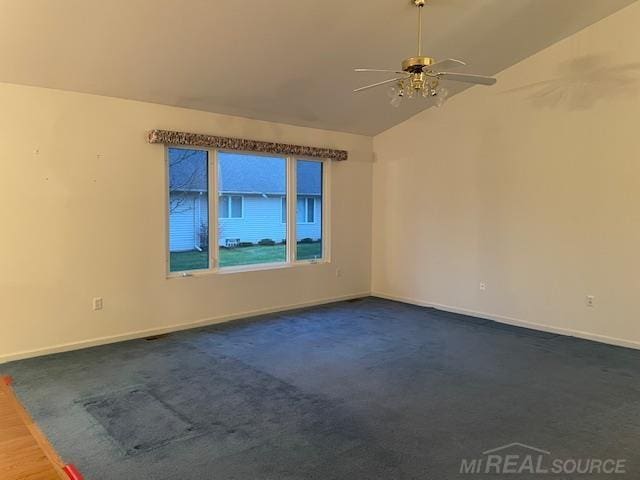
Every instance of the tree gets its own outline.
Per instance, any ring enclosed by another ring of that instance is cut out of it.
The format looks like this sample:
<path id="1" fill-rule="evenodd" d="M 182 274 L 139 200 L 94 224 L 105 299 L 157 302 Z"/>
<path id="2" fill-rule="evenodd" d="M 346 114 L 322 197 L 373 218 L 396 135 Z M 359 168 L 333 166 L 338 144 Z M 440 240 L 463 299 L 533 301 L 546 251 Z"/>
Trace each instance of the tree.
<path id="1" fill-rule="evenodd" d="M 187 212 L 193 205 L 190 199 L 192 194 L 196 192 L 201 192 L 206 184 L 207 179 L 206 158 L 201 150 L 171 149 L 169 156 L 169 214 Z"/>

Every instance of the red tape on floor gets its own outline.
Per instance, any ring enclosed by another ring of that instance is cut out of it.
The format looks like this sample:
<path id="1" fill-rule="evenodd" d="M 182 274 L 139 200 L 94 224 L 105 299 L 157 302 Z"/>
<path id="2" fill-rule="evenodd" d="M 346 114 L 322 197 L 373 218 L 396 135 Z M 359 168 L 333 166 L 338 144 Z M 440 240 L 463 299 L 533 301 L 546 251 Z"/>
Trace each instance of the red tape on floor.
<path id="1" fill-rule="evenodd" d="M 64 467 L 63 470 L 68 476 L 71 480 L 83 480 L 84 477 L 82 475 L 77 469 L 74 465 L 70 464 Z"/>

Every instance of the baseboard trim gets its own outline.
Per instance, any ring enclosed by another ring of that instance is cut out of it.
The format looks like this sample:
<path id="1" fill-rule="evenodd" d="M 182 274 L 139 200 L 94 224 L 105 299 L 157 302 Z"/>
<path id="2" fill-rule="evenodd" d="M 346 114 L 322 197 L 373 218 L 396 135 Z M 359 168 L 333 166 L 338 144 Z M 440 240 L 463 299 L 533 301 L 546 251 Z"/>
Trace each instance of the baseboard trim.
<path id="1" fill-rule="evenodd" d="M 222 323 L 235 320 L 249 318 L 274 313 L 337 302 L 366 297 L 370 295 L 369 291 L 358 293 L 316 300 L 247 311 L 203 319 L 191 322 L 143 330 L 110 336 L 101 337 L 43 348 L 24 351 L 8 354 L 0 355 L 0 364 L 13 361 L 86 348 L 142 338 L 150 336 L 164 334 Z"/>
<path id="2" fill-rule="evenodd" d="M 380 292 L 371 292 L 372 296 L 414 305 L 433 308 L 439 310 L 471 316 L 506 324 L 566 336 L 574 337 L 606 344 L 640 350 L 640 342 L 631 341 L 588 332 L 581 331 L 562 328 L 523 320 L 512 317 L 499 315 L 425 301 L 412 298 L 388 294 Z"/>

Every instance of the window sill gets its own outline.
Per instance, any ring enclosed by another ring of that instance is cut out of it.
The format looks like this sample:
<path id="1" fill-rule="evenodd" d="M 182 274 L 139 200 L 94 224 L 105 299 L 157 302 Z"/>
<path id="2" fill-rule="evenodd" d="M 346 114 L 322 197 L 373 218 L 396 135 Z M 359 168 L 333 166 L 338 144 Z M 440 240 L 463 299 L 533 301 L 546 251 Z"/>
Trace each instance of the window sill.
<path id="1" fill-rule="evenodd" d="M 292 263 L 265 264 L 227 267 L 219 268 L 215 273 L 226 275 L 229 274 L 249 272 L 284 269 L 308 266 L 309 265 L 317 265 L 329 262 L 324 261 L 310 262 L 304 261 Z"/>
<path id="2" fill-rule="evenodd" d="M 167 275 L 166 278 L 170 280 L 175 279 L 199 277 L 213 275 L 224 275 L 274 270 L 288 269 L 295 268 L 330 264 L 331 262 L 327 260 L 311 261 L 304 260 L 306 261 L 298 261 L 294 263 L 281 263 L 252 265 L 228 267 L 224 267 L 213 270 L 203 270 L 188 272 L 178 272 Z"/>

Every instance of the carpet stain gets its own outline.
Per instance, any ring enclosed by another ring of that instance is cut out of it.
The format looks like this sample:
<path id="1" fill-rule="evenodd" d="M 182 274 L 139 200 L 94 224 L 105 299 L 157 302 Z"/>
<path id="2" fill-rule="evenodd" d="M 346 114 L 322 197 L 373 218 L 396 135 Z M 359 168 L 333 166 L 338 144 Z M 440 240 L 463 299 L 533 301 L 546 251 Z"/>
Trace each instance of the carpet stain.
<path id="1" fill-rule="evenodd" d="M 183 418 L 169 406 L 147 390 L 139 388 L 129 390 L 114 392 L 92 399 L 80 401 L 88 413 L 103 426 L 112 439 L 120 445 L 128 455 L 135 455 L 194 435 L 194 425 Z"/>

